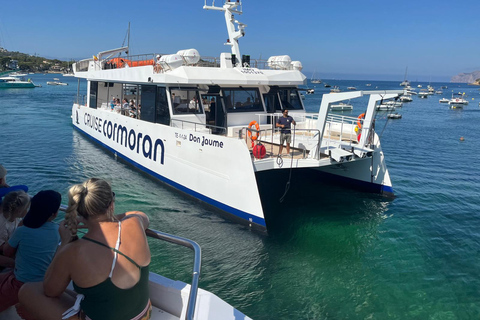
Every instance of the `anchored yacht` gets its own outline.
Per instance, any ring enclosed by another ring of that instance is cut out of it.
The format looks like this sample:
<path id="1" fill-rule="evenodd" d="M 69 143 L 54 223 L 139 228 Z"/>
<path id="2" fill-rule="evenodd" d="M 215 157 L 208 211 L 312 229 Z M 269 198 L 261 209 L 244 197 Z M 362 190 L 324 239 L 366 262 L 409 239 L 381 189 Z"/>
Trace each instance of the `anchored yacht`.
<path id="1" fill-rule="evenodd" d="M 85 97 L 79 91 L 72 109 L 72 120 L 74 127 L 96 142 L 141 170 L 177 189 L 223 211 L 252 228 L 266 231 L 268 220 L 275 219 L 275 213 L 270 210 L 270 203 L 281 198 L 293 177 L 302 177 L 302 183 L 294 186 L 296 190 L 306 188 L 311 189 L 332 178 L 349 186 L 355 186 L 370 192 L 393 195 L 391 180 L 385 162 L 379 138 L 374 129 L 376 107 L 382 100 L 396 97 L 404 91 L 353 91 L 324 95 L 318 113 L 306 113 L 298 87 L 307 84 L 301 63 L 284 54 L 271 57 L 267 60 L 254 60 L 240 53 L 239 39 L 244 36 L 246 25 L 236 20 L 234 16 L 242 13 L 240 1 L 225 1 L 222 7 L 205 4 L 204 9 L 224 12 L 229 39 L 226 44 L 232 51 L 219 54 L 220 58 L 202 57 L 196 49 L 186 49 L 170 54 L 156 53 L 132 56 L 127 54 L 128 47 L 99 52 L 93 58 L 80 61 L 73 65 L 75 77 L 86 79 L 88 83 Z M 332 115 L 330 106 L 337 102 L 365 96 L 371 96 L 361 118 Z M 275 125 L 283 110 L 288 110 L 297 124 L 292 129 L 291 153 L 279 155 L 280 134 Z M 131 101 L 128 111 L 112 102 L 117 99 Z"/>

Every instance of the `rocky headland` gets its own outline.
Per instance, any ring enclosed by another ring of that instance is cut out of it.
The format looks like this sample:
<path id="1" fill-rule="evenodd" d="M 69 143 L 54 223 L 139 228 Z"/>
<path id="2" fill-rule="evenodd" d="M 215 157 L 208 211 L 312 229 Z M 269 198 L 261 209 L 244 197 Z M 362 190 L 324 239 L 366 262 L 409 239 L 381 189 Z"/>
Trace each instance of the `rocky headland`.
<path id="1" fill-rule="evenodd" d="M 467 73 L 461 73 L 452 77 L 450 82 L 459 83 L 467 83 L 476 85 L 480 85 L 480 71 L 473 71 L 475 72 Z"/>

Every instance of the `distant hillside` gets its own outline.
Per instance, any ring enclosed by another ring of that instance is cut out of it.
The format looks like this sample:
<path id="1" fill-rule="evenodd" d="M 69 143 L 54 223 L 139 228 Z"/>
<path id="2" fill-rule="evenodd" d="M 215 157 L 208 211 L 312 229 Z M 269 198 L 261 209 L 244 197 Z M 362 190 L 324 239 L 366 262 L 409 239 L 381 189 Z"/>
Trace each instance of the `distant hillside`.
<path id="1" fill-rule="evenodd" d="M 70 68 L 71 62 L 63 61 L 56 59 L 48 59 L 41 57 L 30 55 L 18 52 L 12 52 L 0 47 L 0 71 L 5 71 L 9 69 L 8 67 L 11 60 L 16 60 L 18 64 L 18 68 L 22 71 L 31 72 L 64 72 Z"/>
<path id="2" fill-rule="evenodd" d="M 475 72 L 467 73 L 461 73 L 451 78 L 451 82 L 458 83 L 473 83 L 480 84 L 480 71 L 473 71 Z"/>

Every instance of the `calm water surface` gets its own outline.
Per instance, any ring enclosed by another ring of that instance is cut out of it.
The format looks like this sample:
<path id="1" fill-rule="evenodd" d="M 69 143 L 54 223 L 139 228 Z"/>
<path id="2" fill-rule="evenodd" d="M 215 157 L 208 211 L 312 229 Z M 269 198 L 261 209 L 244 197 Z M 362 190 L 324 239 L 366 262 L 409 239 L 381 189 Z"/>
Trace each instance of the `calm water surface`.
<path id="1" fill-rule="evenodd" d="M 480 95 L 477 87 L 455 84 L 431 84 L 437 87 L 448 85 L 443 95 L 434 95 L 425 100 L 416 97 L 397 111 L 403 115 L 403 119 L 387 121 L 384 113 L 377 116 L 377 132 L 382 134 L 383 148 L 397 198 L 391 200 L 337 186 L 321 185 L 317 190 L 309 190 L 283 204 L 285 210 L 271 228 L 268 236 L 260 235 L 233 223 L 194 200 L 185 197 L 115 158 L 74 130 L 71 124 L 70 111 L 77 89 L 77 79 L 62 77 L 70 86 L 46 86 L 56 75 L 33 75 L 32 80 L 44 87 L 32 89 L 0 90 L 0 162 L 9 169 L 8 180 L 9 184 L 28 184 L 31 195 L 46 188 L 59 190 L 65 198 L 69 187 L 90 177 L 101 177 L 111 182 L 116 193 L 116 211 L 141 210 L 149 214 L 152 228 L 198 241 L 204 251 L 200 286 L 214 293 L 254 319 L 480 319 L 480 202 L 478 198 L 480 165 L 479 138 L 480 110 L 478 106 Z M 188 250 L 161 243 L 151 243 L 153 258 L 152 270 L 168 277 L 189 282 L 193 256 Z M 345 91 L 347 86 L 356 86 L 359 90 L 374 89 L 399 89 L 399 82 L 372 82 L 372 87 L 365 87 L 366 81 L 328 80 Z M 447 105 L 437 102 L 442 97 L 450 97 L 452 92 L 467 92 L 470 105 L 462 110 L 450 110 Z M 305 105 L 310 112 L 318 110 L 322 92 L 327 92 L 323 85 L 316 84 L 316 94 L 306 96 Z M 355 110 L 346 114 L 356 116 L 364 111 L 366 99 L 351 100 Z"/>

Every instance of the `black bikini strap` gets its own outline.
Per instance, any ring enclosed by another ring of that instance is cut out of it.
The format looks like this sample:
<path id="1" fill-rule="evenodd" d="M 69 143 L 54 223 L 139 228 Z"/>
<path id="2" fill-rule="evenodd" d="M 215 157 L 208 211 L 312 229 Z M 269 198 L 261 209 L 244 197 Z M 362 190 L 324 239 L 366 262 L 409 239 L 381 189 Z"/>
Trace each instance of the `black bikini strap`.
<path id="1" fill-rule="evenodd" d="M 140 269 L 142 268 L 135 262 L 135 261 L 118 250 L 114 248 L 108 246 L 103 243 L 87 237 L 85 236 L 84 236 L 81 238 L 92 242 L 102 246 L 110 249 L 125 257 L 125 258 L 133 264 Z"/>

